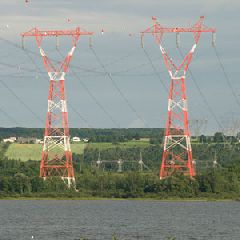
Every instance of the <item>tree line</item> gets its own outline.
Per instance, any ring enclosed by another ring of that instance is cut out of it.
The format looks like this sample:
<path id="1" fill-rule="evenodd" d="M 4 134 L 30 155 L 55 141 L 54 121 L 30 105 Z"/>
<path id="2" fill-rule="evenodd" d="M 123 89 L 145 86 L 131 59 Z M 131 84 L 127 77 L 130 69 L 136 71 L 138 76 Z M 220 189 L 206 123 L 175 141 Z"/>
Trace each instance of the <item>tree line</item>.
<path id="1" fill-rule="evenodd" d="M 76 136 L 82 138 L 88 138 L 94 142 L 121 142 L 130 140 L 134 139 L 138 140 L 141 138 L 161 138 L 163 135 L 163 129 L 157 128 L 147 128 L 115 129 L 101 129 L 95 128 L 97 129 L 91 128 L 70 128 L 70 134 L 72 137 Z M 0 139 L 1 139 L 13 136 L 21 137 L 43 138 L 44 133 L 44 129 L 40 128 L 22 128 L 18 127 L 16 128 L 0 128 Z"/>
<path id="2" fill-rule="evenodd" d="M 143 159 L 150 169 L 149 171 L 141 172 L 130 165 L 126 167 L 122 173 L 118 173 L 113 169 L 101 169 L 91 166 L 91 162 L 97 160 L 99 149 L 87 148 L 83 159 L 83 155 L 73 154 L 73 162 L 75 171 L 77 192 L 73 189 L 68 189 L 67 185 L 59 178 L 49 178 L 45 181 L 38 177 L 39 173 L 39 161 L 31 161 L 23 162 L 16 160 L 9 160 L 4 157 L 5 146 L 0 154 L 0 197 L 18 196 L 35 197 L 96 197 L 119 198 L 144 198 L 146 197 L 159 199 L 176 198 L 225 198 L 238 199 L 240 196 L 240 169 L 239 148 L 238 144 L 233 144 L 225 146 L 218 144 L 193 144 L 194 152 L 194 157 L 203 161 L 216 157 L 216 152 L 219 166 L 207 168 L 197 168 L 198 174 L 195 179 L 191 179 L 182 175 L 175 173 L 172 177 L 162 180 L 159 179 L 158 172 L 161 156 L 160 145 L 151 145 L 144 147 L 122 148 L 118 146 L 108 149 L 102 150 L 101 155 L 104 159 L 112 159 L 118 157 L 131 159 L 137 161 L 139 158 L 139 151 L 141 151 Z"/>

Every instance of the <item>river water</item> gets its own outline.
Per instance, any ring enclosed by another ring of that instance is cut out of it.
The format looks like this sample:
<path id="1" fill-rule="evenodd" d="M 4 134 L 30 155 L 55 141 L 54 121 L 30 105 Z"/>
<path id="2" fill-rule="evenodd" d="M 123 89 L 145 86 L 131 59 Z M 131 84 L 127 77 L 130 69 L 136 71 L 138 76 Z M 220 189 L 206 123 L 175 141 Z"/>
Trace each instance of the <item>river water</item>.
<path id="1" fill-rule="evenodd" d="M 23 200 L 0 200 L 0 240 L 78 240 L 84 237 L 90 240 L 111 240 L 114 233 L 121 240 L 145 239 L 150 240 L 168 239 L 173 236 L 177 240 L 193 240 L 197 239 L 208 240 L 240 240 L 240 202 L 177 202 L 145 201 L 136 200 L 132 201 L 124 200 Z"/>

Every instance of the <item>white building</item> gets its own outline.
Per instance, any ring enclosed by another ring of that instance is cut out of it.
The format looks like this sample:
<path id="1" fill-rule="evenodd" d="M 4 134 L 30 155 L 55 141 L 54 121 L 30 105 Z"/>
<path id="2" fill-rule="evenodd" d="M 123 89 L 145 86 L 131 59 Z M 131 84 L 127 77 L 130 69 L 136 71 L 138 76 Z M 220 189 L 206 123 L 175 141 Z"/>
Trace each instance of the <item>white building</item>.
<path id="1" fill-rule="evenodd" d="M 16 142 L 16 137 L 10 137 L 2 140 L 4 141 L 2 142 L 7 143 L 12 143 Z"/>
<path id="2" fill-rule="evenodd" d="M 88 143 L 89 141 L 89 139 L 88 138 L 84 138 L 83 141 L 84 143 Z"/>
<path id="3" fill-rule="evenodd" d="M 38 144 L 43 144 L 43 140 L 41 139 L 36 139 L 35 143 Z"/>
<path id="4" fill-rule="evenodd" d="M 74 142 L 80 142 L 82 140 L 78 137 L 73 137 L 72 140 Z"/>

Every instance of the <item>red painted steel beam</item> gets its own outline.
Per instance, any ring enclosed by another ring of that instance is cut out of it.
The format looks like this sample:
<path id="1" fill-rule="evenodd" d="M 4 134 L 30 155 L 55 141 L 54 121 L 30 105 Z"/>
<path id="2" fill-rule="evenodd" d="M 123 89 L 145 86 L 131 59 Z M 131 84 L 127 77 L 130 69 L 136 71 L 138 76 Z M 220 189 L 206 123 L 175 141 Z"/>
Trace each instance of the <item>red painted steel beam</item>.
<path id="1" fill-rule="evenodd" d="M 82 32 L 78 26 L 75 30 L 39 30 L 38 28 L 34 28 L 27 32 L 21 34 L 22 37 L 39 36 L 43 37 L 58 36 L 72 36 L 89 35 L 93 35 L 93 32 L 83 31 Z"/>

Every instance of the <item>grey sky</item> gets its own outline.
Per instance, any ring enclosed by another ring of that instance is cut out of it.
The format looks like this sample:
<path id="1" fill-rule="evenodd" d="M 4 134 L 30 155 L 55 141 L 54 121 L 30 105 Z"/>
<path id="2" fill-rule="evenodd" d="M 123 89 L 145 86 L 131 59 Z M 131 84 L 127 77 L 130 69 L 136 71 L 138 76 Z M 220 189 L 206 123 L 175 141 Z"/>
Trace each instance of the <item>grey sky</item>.
<path id="1" fill-rule="evenodd" d="M 0 37 L 20 45 L 19 33 L 30 30 L 33 26 L 45 29 L 62 29 L 80 27 L 96 33 L 93 39 L 94 48 L 102 62 L 129 102 L 150 127 L 164 127 L 167 113 L 167 94 L 140 46 L 139 32 L 152 25 L 151 16 L 157 16 L 160 24 L 167 26 L 188 26 L 197 21 L 200 15 L 205 15 L 205 25 L 217 28 L 217 48 L 236 94 L 240 102 L 239 64 L 239 40 L 240 36 L 239 21 L 240 2 L 236 0 L 228 1 L 221 0 L 201 1 L 193 1 L 171 0 L 167 1 L 153 0 L 131 0 L 97 1 L 29 0 L 29 4 L 25 4 L 25 0 L 1 0 L 0 7 Z M 143 127 L 144 124 L 129 107 L 106 75 L 88 46 L 88 39 L 81 38 L 69 72 L 66 77 L 66 87 L 69 104 L 69 122 L 71 127 L 116 127 L 108 116 L 96 103 L 96 100 L 121 127 Z M 1 98 L 0 107 L 18 122 L 17 124 L 10 120 L 0 111 L 0 126 L 44 127 L 44 122 L 39 121 L 32 111 L 45 120 L 47 104 L 48 78 L 38 53 L 34 39 L 26 39 L 26 49 L 36 53 L 30 55 L 39 68 L 34 65 L 24 51 L 4 41 L 0 41 L 0 80 L 0 94 Z M 236 119 L 240 119 L 239 112 L 240 108 L 237 104 L 225 79 L 211 45 L 211 35 L 203 34 L 195 56 L 190 67 L 200 88 L 218 119 L 225 127 L 232 116 Z M 209 111 L 190 76 L 187 78 L 187 91 L 189 103 L 189 113 L 190 119 L 208 119 L 208 125 L 207 132 L 212 132 L 220 128 Z M 152 37 L 145 37 L 145 48 L 152 60 L 162 81 L 168 86 L 169 78 L 158 48 Z M 165 36 L 164 45 L 177 62 L 181 59 L 176 49 L 175 42 L 175 36 Z M 47 53 L 54 58 L 60 58 L 55 52 L 55 41 L 43 42 Z M 188 36 L 182 36 L 181 46 L 185 52 L 190 49 L 192 37 Z M 63 52 L 67 52 L 67 39 L 60 41 Z M 27 109 L 11 91 L 14 91 L 17 95 L 31 110 Z M 73 108 L 87 120 L 88 124 L 80 119 Z M 101 36 L 101 29 L 105 29 L 105 34 Z M 94 68 L 96 72 L 85 70 Z M 77 79 L 74 73 L 78 75 Z"/>

